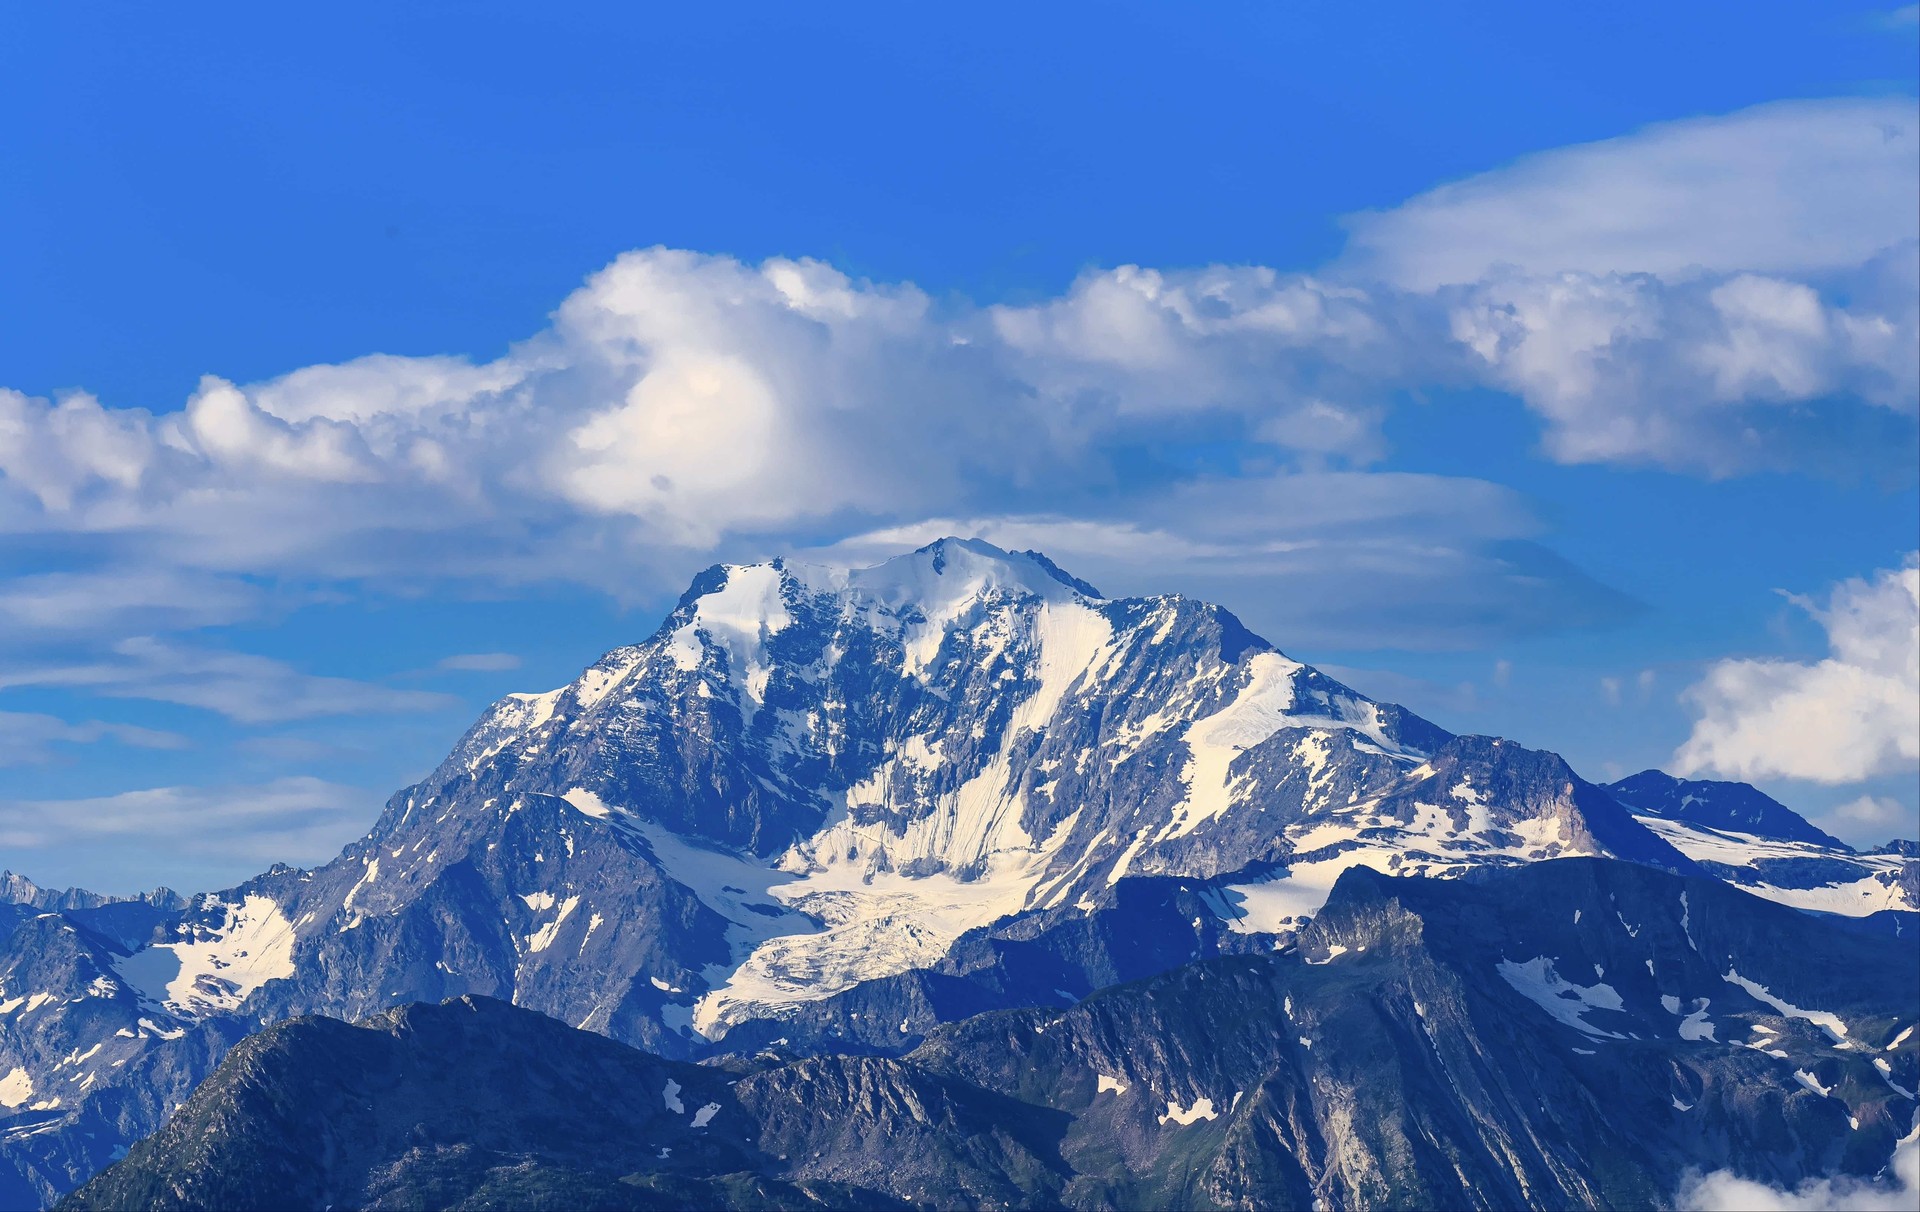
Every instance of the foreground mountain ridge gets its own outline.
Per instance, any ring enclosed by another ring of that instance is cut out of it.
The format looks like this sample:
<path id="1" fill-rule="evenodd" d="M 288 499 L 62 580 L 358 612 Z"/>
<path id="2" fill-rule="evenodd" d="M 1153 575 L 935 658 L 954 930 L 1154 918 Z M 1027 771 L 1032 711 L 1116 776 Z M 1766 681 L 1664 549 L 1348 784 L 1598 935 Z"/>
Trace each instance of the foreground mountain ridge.
<path id="1" fill-rule="evenodd" d="M 1909 907 L 1914 865 L 1892 857 L 1870 871 L 1775 864 L 1763 880 L 1754 864 L 1784 857 L 1692 822 L 1635 813 L 1552 755 L 1489 737 L 1459 737 L 1289 659 L 1219 607 L 1179 597 L 1109 599 L 1039 556 L 951 538 L 869 569 L 826 569 L 783 561 L 708 569 L 649 640 L 608 653 L 567 686 L 494 704 L 426 781 L 397 794 L 367 836 L 312 872 L 282 867 L 146 922 L 109 921 L 106 907 L 20 915 L 0 954 L 0 1119 L 0 1194 L 39 1203 L 82 1180 L 159 1122 L 248 1030 L 304 1014 L 358 1020 L 406 1002 L 495 996 L 674 1059 L 762 1048 L 900 1054 L 944 1024 L 1003 1007 L 1068 1004 L 1096 990 L 1216 954 L 1261 953 L 1292 944 L 1349 867 L 1438 876 L 1586 854 L 1736 880 L 1781 900 L 1822 888 L 1834 911 L 1863 915 Z"/>
<path id="2" fill-rule="evenodd" d="M 1568 859 L 1443 881 L 1351 870 L 1289 953 L 1210 959 L 1097 994 L 1071 1009 L 1008 1010 L 940 1028 L 904 1057 L 737 1058 L 719 1067 L 673 1063 L 484 998 L 399 1008 L 352 1026 L 301 1018 L 246 1040 L 161 1132 L 65 1201 L 62 1208 L 315 1206 L 724 1207 L 1257 1207 L 1290 1208 L 1665 1206 L 1703 1160 L 1781 1187 L 1827 1173 L 1872 1177 L 1913 1124 L 1920 1045 L 1911 1032 L 1920 961 L 1896 940 L 1823 922 L 1710 881 L 1613 861 Z"/>

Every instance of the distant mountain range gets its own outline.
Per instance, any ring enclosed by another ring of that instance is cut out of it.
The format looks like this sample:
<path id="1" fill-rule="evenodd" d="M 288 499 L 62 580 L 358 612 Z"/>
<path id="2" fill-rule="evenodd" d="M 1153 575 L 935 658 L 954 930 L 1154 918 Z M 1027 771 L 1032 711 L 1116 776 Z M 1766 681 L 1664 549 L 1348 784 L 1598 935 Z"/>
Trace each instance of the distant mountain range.
<path id="1" fill-rule="evenodd" d="M 279 867 L 220 893 L 115 902 L 0 880 L 0 1205 L 43 1206 L 125 1156 L 75 1199 L 103 1207 L 135 1190 L 241 1191 L 273 1174 L 238 1159 L 285 1131 L 260 1107 L 323 1106 L 301 1083 L 337 1081 L 339 1049 L 382 1055 L 411 1075 L 402 1108 L 454 1096 L 405 1052 L 438 1031 L 484 1066 L 538 1045 L 664 1075 L 693 1060 L 723 1110 L 700 1129 L 676 1121 L 673 1166 L 629 1152 L 603 1164 L 536 1127 L 541 1098 L 578 1101 L 559 1077 L 527 1094 L 486 1146 L 443 1124 L 407 1160 L 405 1113 L 381 1110 L 298 1179 L 333 1202 L 397 1202 L 428 1189 L 511 1205 L 515 1188 L 474 1150 L 517 1156 L 555 1192 L 601 1191 L 632 1206 L 929 1203 L 945 1181 L 964 1203 L 1294 1202 L 1305 1193 L 1355 1207 L 1491 1183 L 1492 1205 L 1635 1201 L 1691 1165 L 1776 1178 L 1878 1169 L 1911 1118 L 1915 1041 L 1883 1047 L 1920 1009 L 1910 972 L 1920 873 L 1911 850 L 1857 854 L 1751 787 L 1642 774 L 1605 788 L 1581 780 L 1557 755 L 1447 731 L 1286 657 L 1219 607 L 1179 597 L 1108 599 L 1042 557 L 951 538 L 867 570 L 776 562 L 706 571 L 650 640 L 606 654 L 566 688 L 497 702 L 428 779 L 395 795 L 367 836 L 315 871 Z M 1116 1069 L 1106 1077 L 1170 1105 L 1147 1117 L 1020 1082 L 1086 1082 L 1092 1050 L 1039 1061 L 1031 1040 L 1096 1022 L 1095 1006 L 1138 1016 L 1140 1056 L 1198 1057 L 1240 1023 L 1245 1069 Z M 1592 1089 L 1627 1051 L 1719 1126 L 1666 1143 L 1593 1125 L 1653 1097 Z M 1525 1139 L 1524 1089 L 1599 1117 L 1565 1140 L 1623 1151 L 1618 1175 Z M 1313 1012 L 1347 1055 L 1331 1085 L 1284 1009 L 1289 996 Z M 1567 880 L 1566 928 L 1532 936 L 1530 896 L 1548 903 Z M 1819 1046 L 1787 1004 L 1845 1022 L 1851 1034 Z M 1379 982 L 1406 989 L 1442 1018 L 1407 1020 Z M 1352 1124 L 1404 1096 L 1392 1138 Z M 1485 935 L 1475 951 L 1434 951 L 1470 917 Z M 1255 1115 L 1284 1137 L 1232 1144 Z M 1869 965 L 1840 985 L 1828 980 L 1833 955 Z M 1745 1047 L 1768 1012 L 1782 1047 Z M 1792 1164 L 1763 1161 L 1762 1139 L 1793 1143 Z M 908 1127 L 923 1094 L 948 1118 Z M 168 1156 L 204 1158 L 192 1175 L 161 1163 Z M 983 1107 L 1016 1115 L 1000 1136 Z"/>

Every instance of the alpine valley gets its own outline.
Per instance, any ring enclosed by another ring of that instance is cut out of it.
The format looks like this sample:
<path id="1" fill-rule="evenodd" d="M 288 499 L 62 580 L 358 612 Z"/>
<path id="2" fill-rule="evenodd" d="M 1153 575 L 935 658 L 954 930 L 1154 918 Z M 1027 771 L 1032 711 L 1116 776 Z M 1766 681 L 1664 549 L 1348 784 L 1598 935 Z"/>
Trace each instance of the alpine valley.
<path id="1" fill-rule="evenodd" d="M 1111 600 L 1039 555 L 950 538 L 868 569 L 774 562 L 705 571 L 651 639 L 607 653 L 564 688 L 495 703 L 427 779 L 394 795 L 366 836 L 314 871 L 278 866 L 230 890 L 111 899 L 0 876 L 0 1205 L 85 1207 L 1671 1207 L 1700 1173 L 1723 1171 L 1781 1188 L 1820 1178 L 1871 1183 L 1919 1145 L 1920 863 L 1910 842 L 1857 853 L 1752 787 L 1643 773 L 1607 787 L 1586 782 L 1555 754 L 1446 730 L 1291 660 L 1220 607 L 1176 596 Z"/>

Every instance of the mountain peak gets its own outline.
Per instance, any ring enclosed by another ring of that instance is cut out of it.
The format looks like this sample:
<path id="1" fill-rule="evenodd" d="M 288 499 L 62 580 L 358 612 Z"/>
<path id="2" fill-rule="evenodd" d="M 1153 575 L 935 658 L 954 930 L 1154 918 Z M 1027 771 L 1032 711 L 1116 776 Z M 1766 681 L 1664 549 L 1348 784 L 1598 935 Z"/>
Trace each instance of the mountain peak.
<path id="1" fill-rule="evenodd" d="M 941 599 L 968 597 L 995 590 L 1050 600 L 1070 600 L 1073 595 L 1101 601 L 1104 597 L 1088 583 L 1067 573 L 1038 551 L 1010 552 L 981 539 L 947 536 L 905 554 L 865 567 L 842 571 L 846 586 L 897 602 L 903 596 Z"/>
<path id="2" fill-rule="evenodd" d="M 936 623 L 958 618 L 983 599 L 1012 599 L 1064 605 L 1100 603 L 1106 600 L 1093 585 L 1068 573 L 1038 551 L 1009 552 L 979 538 L 947 537 L 868 566 L 818 564 L 778 557 L 761 563 L 714 565 L 696 576 L 664 626 L 666 633 L 696 623 L 719 634 L 744 638 L 778 633 L 790 622 L 790 609 L 804 598 L 824 595 L 839 599 L 856 610 L 877 610 L 888 616 Z"/>
<path id="3" fill-rule="evenodd" d="M 1728 781 L 1681 779 L 1657 769 L 1649 769 L 1610 784 L 1606 789 L 1634 812 L 1723 830 L 1825 847 L 1850 854 L 1851 848 L 1818 828 L 1790 808 L 1748 784 Z"/>
<path id="4" fill-rule="evenodd" d="M 1105 595 L 1089 583 L 1067 572 L 1038 550 L 1008 551 L 982 539 L 946 536 L 925 545 L 906 555 L 884 562 L 877 568 L 903 560 L 912 561 L 915 557 L 926 556 L 934 573 L 943 576 L 950 560 L 957 560 L 961 567 L 977 567 L 981 562 L 1002 566 L 1019 574 L 1028 573 L 1027 565 L 1035 565 L 1048 577 L 1092 599 L 1104 599 Z"/>

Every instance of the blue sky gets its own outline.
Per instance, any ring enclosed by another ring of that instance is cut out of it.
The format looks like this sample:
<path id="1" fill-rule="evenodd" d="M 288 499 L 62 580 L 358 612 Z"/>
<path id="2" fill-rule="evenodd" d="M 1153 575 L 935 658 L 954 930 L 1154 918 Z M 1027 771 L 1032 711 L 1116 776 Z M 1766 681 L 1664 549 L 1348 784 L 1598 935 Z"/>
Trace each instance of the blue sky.
<path id="1" fill-rule="evenodd" d="M 1656 765 L 1751 779 L 1856 842 L 1915 832 L 1916 303 L 1915 9 L 1843 5 L 1175 5 L 753 6 L 336 5 L 310 12 L 100 3 L 9 8 L 0 25 L 0 863 L 50 883 L 216 887 L 276 859 L 313 863 L 365 828 L 388 793 L 433 765 L 487 700 L 562 683 L 606 647 L 643 637 L 700 566 L 797 550 L 860 560 L 950 529 L 1038 547 L 1112 592 L 1186 591 L 1225 602 L 1286 650 L 1461 731 L 1495 732 L 1565 753 L 1590 778 Z"/>

